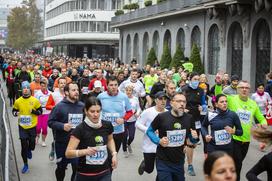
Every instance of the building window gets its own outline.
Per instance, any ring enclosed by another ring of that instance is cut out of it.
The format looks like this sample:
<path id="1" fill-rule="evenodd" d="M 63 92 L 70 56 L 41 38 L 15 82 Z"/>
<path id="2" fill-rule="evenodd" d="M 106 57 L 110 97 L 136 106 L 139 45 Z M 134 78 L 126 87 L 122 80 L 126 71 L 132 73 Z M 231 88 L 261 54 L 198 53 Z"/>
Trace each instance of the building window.
<path id="1" fill-rule="evenodd" d="M 147 32 L 145 32 L 143 39 L 143 59 L 142 59 L 144 62 L 145 64 L 147 57 L 147 56 L 149 49 L 149 37 Z"/>
<path id="2" fill-rule="evenodd" d="M 220 49 L 219 34 L 219 30 L 217 25 L 213 25 L 210 29 L 209 31 L 208 40 L 208 58 L 209 56 L 208 63 L 208 73 L 214 75 L 217 73 L 219 66 L 218 68 L 219 60 Z"/>
<path id="3" fill-rule="evenodd" d="M 191 48 L 195 43 L 201 52 L 201 34 L 200 30 L 198 26 L 195 26 L 193 29 L 191 36 Z"/>
<path id="4" fill-rule="evenodd" d="M 152 45 L 154 49 L 157 56 L 158 56 L 158 52 L 159 40 L 159 35 L 158 31 L 155 31 L 153 35 L 153 44 Z"/>
<path id="5" fill-rule="evenodd" d="M 98 0 L 98 9 L 103 10 L 105 9 L 105 1 L 103 0 Z"/>
<path id="6" fill-rule="evenodd" d="M 171 53 L 171 34 L 169 30 L 166 30 L 165 34 L 164 35 L 164 45 L 163 43 L 164 47 L 166 45 L 168 45 L 168 47 Z"/>
<path id="7" fill-rule="evenodd" d="M 178 30 L 176 43 L 178 46 L 179 44 L 183 52 L 185 51 L 185 34 L 183 29 L 181 28 Z"/>
<path id="8" fill-rule="evenodd" d="M 131 60 L 131 39 L 130 35 L 127 36 L 126 45 L 126 52 L 127 56 L 126 57 L 126 61 L 130 62 Z"/>
<path id="9" fill-rule="evenodd" d="M 97 9 L 97 0 L 91 0 L 91 9 Z"/>
<path id="10" fill-rule="evenodd" d="M 137 59 L 135 60 L 139 60 L 139 38 L 137 32 L 134 37 L 133 46 L 133 56 Z"/>

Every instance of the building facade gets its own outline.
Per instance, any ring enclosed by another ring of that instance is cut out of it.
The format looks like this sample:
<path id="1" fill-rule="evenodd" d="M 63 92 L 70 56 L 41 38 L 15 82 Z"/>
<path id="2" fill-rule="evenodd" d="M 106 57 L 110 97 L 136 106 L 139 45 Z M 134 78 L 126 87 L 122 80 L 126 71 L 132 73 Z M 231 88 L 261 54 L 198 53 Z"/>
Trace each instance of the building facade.
<path id="1" fill-rule="evenodd" d="M 191 49 L 193 43 L 197 44 L 200 50 L 203 63 L 205 68 L 205 72 L 212 78 L 220 70 L 224 71 L 230 74 L 236 74 L 241 78 L 250 81 L 253 88 L 259 83 L 264 82 L 265 78 L 265 74 L 271 71 L 272 57 L 271 47 L 272 15 L 271 11 L 272 5 L 272 0 L 174 0 L 169 0 L 164 2 L 132 11 L 120 16 L 116 16 L 112 18 L 112 27 L 119 28 L 120 34 L 119 44 L 120 44 L 119 54 L 122 61 L 129 62 L 134 56 L 142 66 L 144 65 L 147 57 L 148 51 L 153 47 L 159 60 L 161 57 L 164 43 L 168 43 L 173 57 L 177 46 L 179 43 L 184 51 L 185 56 L 190 57 Z"/>
<path id="2" fill-rule="evenodd" d="M 47 0 L 45 7 L 45 21 L 44 44 L 48 47 L 52 47 L 55 54 L 73 57 L 104 58 L 114 58 L 118 56 L 119 32 L 117 28 L 111 28 L 110 23 L 116 9 L 120 9 L 121 5 L 121 0 Z"/>
<path id="3" fill-rule="evenodd" d="M 8 6 L 0 6 L 0 49 L 6 46 L 6 40 L 8 35 L 7 20 L 7 19 L 10 9 L 6 7 Z"/>

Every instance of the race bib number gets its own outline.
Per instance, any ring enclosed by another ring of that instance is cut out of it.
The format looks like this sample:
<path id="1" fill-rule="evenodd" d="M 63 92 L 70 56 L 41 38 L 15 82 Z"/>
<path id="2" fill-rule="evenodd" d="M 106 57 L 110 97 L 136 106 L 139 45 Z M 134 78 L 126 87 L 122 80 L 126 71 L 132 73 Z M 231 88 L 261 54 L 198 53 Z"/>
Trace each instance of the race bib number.
<path id="1" fill-rule="evenodd" d="M 87 155 L 86 158 L 86 164 L 93 165 L 103 165 L 105 161 L 106 161 L 108 157 L 107 146 L 105 145 L 103 146 L 98 146 L 96 147 L 97 151 L 94 155 L 90 156 Z"/>
<path id="2" fill-rule="evenodd" d="M 246 124 L 250 124 L 250 119 L 251 113 L 249 111 L 243 110 L 239 110 L 238 109 L 237 114 L 240 119 L 241 123 Z"/>
<path id="3" fill-rule="evenodd" d="M 230 143 L 231 141 L 231 135 L 225 130 L 219 130 L 214 132 L 215 141 L 216 145 L 225 145 Z"/>
<path id="4" fill-rule="evenodd" d="M 73 129 L 75 128 L 82 122 L 83 118 L 83 114 L 68 114 L 68 123 L 70 123 L 71 124 Z"/>
<path id="5" fill-rule="evenodd" d="M 111 122 L 114 129 L 114 132 L 112 133 L 116 134 L 123 133 L 124 131 L 124 124 L 120 124 L 120 125 L 116 122 L 117 118 L 120 118 L 120 114 L 118 113 L 103 113 L 102 116 L 103 114 L 102 118 L 103 120 Z"/>
<path id="6" fill-rule="evenodd" d="M 201 122 L 200 121 L 196 121 L 195 124 L 195 128 L 197 129 L 201 129 Z"/>
<path id="7" fill-rule="evenodd" d="M 182 129 L 184 130 L 179 130 L 167 131 L 167 137 L 169 141 L 168 147 L 178 147 L 183 145 L 185 141 L 186 135 L 186 129 Z"/>
<path id="8" fill-rule="evenodd" d="M 88 87 L 83 87 L 82 90 L 82 94 L 88 94 L 89 92 Z"/>
<path id="9" fill-rule="evenodd" d="M 19 122 L 20 125 L 23 126 L 31 126 L 32 124 L 32 117 L 29 115 L 20 115 Z"/>

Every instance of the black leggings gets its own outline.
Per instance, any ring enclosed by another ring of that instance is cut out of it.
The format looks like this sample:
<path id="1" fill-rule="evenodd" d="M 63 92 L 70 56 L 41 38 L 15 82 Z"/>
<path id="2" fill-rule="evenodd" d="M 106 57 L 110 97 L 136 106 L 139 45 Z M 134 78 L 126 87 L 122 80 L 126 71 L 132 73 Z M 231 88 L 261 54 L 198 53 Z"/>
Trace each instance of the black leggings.
<path id="1" fill-rule="evenodd" d="M 124 133 L 119 133 L 121 134 L 113 134 L 113 138 L 115 142 L 116 151 L 118 152 L 120 148 L 124 138 Z"/>
<path id="2" fill-rule="evenodd" d="M 21 154 L 24 164 L 28 164 L 27 155 L 27 154 L 29 151 L 33 151 L 35 148 L 35 138 L 33 137 L 34 138 L 25 139 L 21 139 Z"/>
<path id="3" fill-rule="evenodd" d="M 56 177 L 57 181 L 63 181 L 65 177 L 65 172 L 67 168 L 67 165 L 59 164 L 58 164 L 56 169 L 55 172 Z M 72 172 L 71 181 L 74 181 L 75 179 L 76 172 L 77 168 L 77 164 L 71 164 L 72 168 Z"/>
<path id="4" fill-rule="evenodd" d="M 153 172 L 155 163 L 156 153 L 143 153 L 144 157 L 144 162 L 145 164 L 144 171 L 148 173 L 149 174 Z"/>
<path id="5" fill-rule="evenodd" d="M 135 130 L 136 130 L 135 126 L 135 122 L 126 122 L 125 125 L 125 129 L 123 142 L 122 144 L 124 153 L 126 150 L 127 152 L 127 145 L 130 145 L 133 141 L 135 137 Z"/>

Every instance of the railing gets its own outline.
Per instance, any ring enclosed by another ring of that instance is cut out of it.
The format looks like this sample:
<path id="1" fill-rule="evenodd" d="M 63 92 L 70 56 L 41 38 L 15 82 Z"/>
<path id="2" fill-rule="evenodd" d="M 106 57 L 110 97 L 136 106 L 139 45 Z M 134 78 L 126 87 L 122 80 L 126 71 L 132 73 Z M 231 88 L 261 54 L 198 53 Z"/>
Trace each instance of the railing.
<path id="1" fill-rule="evenodd" d="M 3 90 L 1 86 L 0 91 L 0 116 L 1 114 L 0 123 L 0 154 L 1 158 L 0 165 L 0 180 L 7 181 L 19 181 L 20 179 L 18 174 L 18 170 L 16 162 L 14 149 L 11 135 L 10 130 L 8 114 L 8 112 L 6 109 L 5 101 L 4 96 Z M 3 85 L 1 80 L 0 81 L 2 87 L 2 85 Z"/>
<path id="2" fill-rule="evenodd" d="M 117 25 L 117 24 L 140 19 L 150 17 L 161 14 L 173 11 L 179 10 L 185 8 L 191 7 L 204 3 L 211 1 L 212 0 L 169 0 L 164 2 L 150 6 L 132 11 L 123 15 L 116 16 L 112 18 L 111 24 L 113 25 Z"/>

